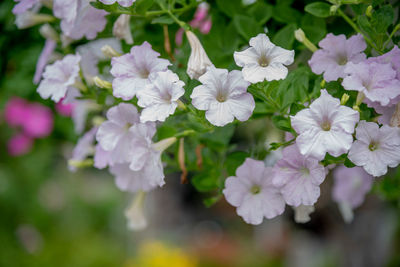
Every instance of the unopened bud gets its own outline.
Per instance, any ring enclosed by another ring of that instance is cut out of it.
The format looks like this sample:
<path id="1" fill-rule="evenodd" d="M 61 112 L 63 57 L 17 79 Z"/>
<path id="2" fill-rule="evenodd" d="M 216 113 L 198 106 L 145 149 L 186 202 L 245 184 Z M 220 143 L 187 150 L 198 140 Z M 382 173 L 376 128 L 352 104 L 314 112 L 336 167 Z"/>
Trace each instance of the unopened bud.
<path id="1" fill-rule="evenodd" d="M 119 53 L 113 48 L 109 45 L 106 45 L 101 48 L 102 53 L 108 58 L 117 57 L 121 56 L 121 54 Z"/>
<path id="2" fill-rule="evenodd" d="M 100 88 L 107 89 L 112 89 L 112 83 L 107 81 L 103 80 L 97 76 L 96 75 L 93 79 L 94 84 L 98 87 Z"/>
<path id="3" fill-rule="evenodd" d="M 128 222 L 128 228 L 133 231 L 139 231 L 145 229 L 147 226 L 147 221 L 143 211 L 144 207 L 144 202 L 146 194 L 145 192 L 141 191 L 137 192 L 131 204 L 125 211 L 125 217 L 127 218 Z"/>
<path id="4" fill-rule="evenodd" d="M 310 51 L 314 52 L 318 50 L 318 49 L 306 36 L 304 32 L 300 27 L 299 29 L 295 30 L 294 33 L 296 40 L 297 40 L 305 45 Z"/>
<path id="5" fill-rule="evenodd" d="M 72 160 L 68 160 L 68 164 L 70 167 L 77 168 L 84 168 L 93 166 L 94 162 L 92 159 L 86 159 L 81 161 L 77 160 L 70 159 Z"/>
<path id="6" fill-rule="evenodd" d="M 95 116 L 94 118 L 93 116 L 92 122 L 93 126 L 100 126 L 105 120 L 105 118 L 101 116 Z"/>
<path id="7" fill-rule="evenodd" d="M 340 101 L 341 105 L 345 105 L 348 101 L 350 98 L 351 97 L 347 94 L 345 93 L 342 95 L 341 102 Z"/>
<path id="8" fill-rule="evenodd" d="M 175 137 L 171 137 L 162 140 L 152 145 L 153 149 L 157 151 L 162 152 L 173 144 L 177 141 L 177 138 Z"/>
<path id="9" fill-rule="evenodd" d="M 339 7 L 338 5 L 332 5 L 330 8 L 330 15 L 335 15 L 337 10 Z"/>
<path id="10" fill-rule="evenodd" d="M 29 11 L 27 11 L 23 13 L 16 16 L 16 20 L 15 22 L 18 28 L 20 29 L 24 29 L 43 23 L 51 22 L 55 20 L 55 17 L 45 14 L 37 14 L 33 12 Z"/>
<path id="11" fill-rule="evenodd" d="M 54 40 L 55 41 L 59 41 L 60 39 L 57 32 L 48 24 L 45 24 L 41 26 L 39 30 L 40 34 L 46 39 Z"/>
<path id="12" fill-rule="evenodd" d="M 115 22 L 113 28 L 113 34 L 116 38 L 124 40 L 128 44 L 133 44 L 133 40 L 131 32 L 130 21 L 131 16 L 126 14 L 121 14 Z"/>
<path id="13" fill-rule="evenodd" d="M 366 15 L 367 17 L 371 17 L 372 15 L 373 7 L 370 5 L 369 5 L 366 10 Z"/>
<path id="14" fill-rule="evenodd" d="M 191 53 L 189 59 L 187 69 L 187 73 L 191 79 L 197 79 L 206 72 L 208 66 L 213 66 L 213 65 L 196 35 L 192 32 L 190 31 L 186 31 L 186 35 L 190 44 L 191 49 Z"/>
<path id="15" fill-rule="evenodd" d="M 320 84 L 321 89 L 322 88 L 325 88 L 326 83 L 327 82 L 323 79 Z"/>
<path id="16" fill-rule="evenodd" d="M 311 206 L 301 205 L 297 207 L 294 207 L 295 214 L 294 218 L 297 223 L 306 223 L 310 221 L 310 214 L 315 210 L 314 206 Z"/>
<path id="17" fill-rule="evenodd" d="M 360 92 L 359 92 L 357 96 L 356 102 L 356 106 L 359 106 L 361 104 L 365 97 L 364 93 Z"/>

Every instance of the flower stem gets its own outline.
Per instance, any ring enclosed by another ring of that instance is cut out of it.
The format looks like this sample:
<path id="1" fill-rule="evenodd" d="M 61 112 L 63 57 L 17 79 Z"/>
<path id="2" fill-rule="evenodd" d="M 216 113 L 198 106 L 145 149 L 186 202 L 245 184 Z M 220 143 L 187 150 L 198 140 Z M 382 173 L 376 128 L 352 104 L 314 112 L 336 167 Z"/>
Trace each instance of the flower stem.
<path id="1" fill-rule="evenodd" d="M 399 30 L 400 30 L 400 24 L 397 24 L 393 30 L 390 34 L 387 41 L 383 44 L 383 49 L 385 49 L 388 44 L 393 37 L 395 33 Z"/>

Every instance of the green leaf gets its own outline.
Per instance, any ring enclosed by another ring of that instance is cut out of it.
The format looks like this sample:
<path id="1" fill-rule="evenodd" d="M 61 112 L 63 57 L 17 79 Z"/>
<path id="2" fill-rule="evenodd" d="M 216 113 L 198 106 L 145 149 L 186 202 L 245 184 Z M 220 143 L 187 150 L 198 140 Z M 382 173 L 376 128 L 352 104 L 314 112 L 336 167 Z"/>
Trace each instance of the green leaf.
<path id="1" fill-rule="evenodd" d="M 236 151 L 228 155 L 225 162 L 226 169 L 229 176 L 234 176 L 237 168 L 240 166 L 249 155 L 247 152 L 240 151 Z"/>
<path id="2" fill-rule="evenodd" d="M 272 117 L 272 121 L 275 126 L 276 127 L 281 130 L 286 131 L 291 131 L 291 125 L 290 118 L 279 115 L 275 115 Z"/>
<path id="3" fill-rule="evenodd" d="M 211 132 L 206 133 L 201 136 L 200 139 L 201 140 L 205 143 L 206 143 L 208 147 L 220 148 L 228 145 L 233 134 L 235 129 L 235 127 L 233 124 L 229 124 L 223 127 L 217 127 Z"/>
<path id="4" fill-rule="evenodd" d="M 236 28 L 240 35 L 241 35 L 247 40 L 255 36 L 259 33 L 263 31 L 262 27 L 260 26 L 254 18 L 248 16 L 240 15 L 235 15 L 233 19 L 234 24 Z"/>
<path id="5" fill-rule="evenodd" d="M 299 21 L 302 15 L 299 11 L 289 6 L 284 4 L 280 4 L 280 5 L 275 6 L 273 12 L 273 18 L 277 21 L 285 24 L 296 23 Z"/>
<path id="6" fill-rule="evenodd" d="M 295 24 L 289 24 L 277 32 L 273 38 L 273 43 L 284 48 L 288 49 L 292 49 L 293 44 L 295 39 L 294 32 L 297 28 Z"/>
<path id="7" fill-rule="evenodd" d="M 273 6 L 270 5 L 263 2 L 257 2 L 249 8 L 248 13 L 249 15 L 255 19 L 258 23 L 258 24 L 263 25 L 272 17 L 273 11 Z"/>
<path id="8" fill-rule="evenodd" d="M 204 205 L 208 208 L 209 208 L 215 204 L 221 199 L 222 195 L 220 193 L 219 195 L 207 198 L 203 200 Z"/>
<path id="9" fill-rule="evenodd" d="M 242 4 L 241 0 L 217 0 L 216 2 L 219 9 L 220 10 L 225 14 L 230 17 L 232 17 L 236 14 L 240 14 L 242 11 Z"/>
<path id="10" fill-rule="evenodd" d="M 154 0 L 137 0 L 134 5 L 136 13 L 140 14 L 144 14 L 153 6 L 154 2 Z"/>
<path id="11" fill-rule="evenodd" d="M 165 15 L 163 16 L 162 16 L 155 18 L 150 22 L 153 24 L 173 24 L 174 22 L 174 20 L 169 16 Z"/>
<path id="12" fill-rule="evenodd" d="M 192 185 L 199 191 L 202 192 L 207 192 L 212 191 L 218 189 L 219 185 L 220 174 L 218 170 L 214 168 L 213 169 L 206 171 L 203 172 L 194 176 L 191 180 Z"/>
<path id="13" fill-rule="evenodd" d="M 304 31 L 306 35 L 309 39 L 312 42 L 316 44 L 317 43 L 326 36 L 327 31 L 326 28 L 326 24 L 325 19 L 319 18 L 314 16 L 310 14 L 305 14 L 302 19 L 301 22 L 301 27 Z"/>
<path id="14" fill-rule="evenodd" d="M 330 5 L 326 3 L 322 2 L 313 2 L 315 3 L 311 3 L 305 6 L 305 11 L 317 17 L 324 18 L 329 17 L 330 15 Z"/>
<path id="15" fill-rule="evenodd" d="M 377 32 L 381 33 L 385 33 L 386 32 L 388 27 L 393 23 L 394 19 L 394 11 L 392 6 L 390 5 L 386 5 L 375 11 L 372 13 L 371 20 L 371 24 Z"/>

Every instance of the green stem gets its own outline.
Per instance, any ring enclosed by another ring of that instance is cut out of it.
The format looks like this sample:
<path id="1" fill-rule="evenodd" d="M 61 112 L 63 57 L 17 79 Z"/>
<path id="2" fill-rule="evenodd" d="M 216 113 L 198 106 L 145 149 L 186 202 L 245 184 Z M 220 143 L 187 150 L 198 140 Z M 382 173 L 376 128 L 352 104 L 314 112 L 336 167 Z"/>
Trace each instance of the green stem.
<path id="1" fill-rule="evenodd" d="M 396 32 L 400 29 L 400 24 L 397 24 L 393 30 L 390 34 L 388 40 L 384 43 L 383 48 L 384 50 L 388 44 L 393 37 Z"/>
<path id="2" fill-rule="evenodd" d="M 353 21 L 353 20 L 348 17 L 339 7 L 337 10 L 337 11 L 340 16 L 357 32 L 363 35 L 364 38 L 367 43 L 379 53 L 382 54 L 382 53 L 375 45 L 370 38 L 367 37 L 361 30 Z"/>

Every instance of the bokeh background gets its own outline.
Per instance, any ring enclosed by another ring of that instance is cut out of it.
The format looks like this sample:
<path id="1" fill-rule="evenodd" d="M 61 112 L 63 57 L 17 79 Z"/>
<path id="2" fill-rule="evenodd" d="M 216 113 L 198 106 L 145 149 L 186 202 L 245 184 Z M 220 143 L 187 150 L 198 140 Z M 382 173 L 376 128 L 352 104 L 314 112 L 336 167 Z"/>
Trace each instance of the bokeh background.
<path id="1" fill-rule="evenodd" d="M 321 188 L 322 192 L 311 221 L 305 224 L 296 224 L 293 219 L 293 211 L 288 207 L 284 215 L 255 227 L 247 225 L 236 215 L 235 210 L 222 199 L 216 204 L 208 208 L 203 204 L 204 196 L 196 191 L 191 184 L 181 185 L 179 181 L 180 173 L 169 173 L 165 187 L 150 194 L 145 203 L 145 212 L 150 225 L 143 232 L 132 232 L 127 229 L 124 211 L 133 196 L 121 192 L 115 187 L 112 177 L 105 172 L 89 169 L 80 170 L 74 174 L 68 171 L 67 160 L 77 139 L 71 119 L 56 112 L 53 102 L 41 100 L 32 81 L 37 60 L 44 43 L 36 28 L 17 31 L 11 11 L 14 4 L 12 0 L 1 0 L 0 5 L 0 266 L 59 267 L 115 266 L 134 267 L 182 267 L 207 266 L 211 267 L 324 266 L 400 266 L 400 171 L 393 171 L 384 179 L 377 181 L 362 207 L 356 209 L 354 222 L 345 224 L 338 209 L 331 197 L 331 179 L 327 179 Z M 51 109 L 54 117 L 54 126 L 50 136 L 36 139 L 30 151 L 20 156 L 10 155 L 8 148 L 10 139 L 20 130 L 5 124 L 4 109 L 8 101 L 15 96 L 43 104 Z M 240 130 L 238 134 L 246 135 L 249 130 L 260 130 L 256 123 Z"/>

